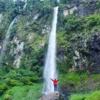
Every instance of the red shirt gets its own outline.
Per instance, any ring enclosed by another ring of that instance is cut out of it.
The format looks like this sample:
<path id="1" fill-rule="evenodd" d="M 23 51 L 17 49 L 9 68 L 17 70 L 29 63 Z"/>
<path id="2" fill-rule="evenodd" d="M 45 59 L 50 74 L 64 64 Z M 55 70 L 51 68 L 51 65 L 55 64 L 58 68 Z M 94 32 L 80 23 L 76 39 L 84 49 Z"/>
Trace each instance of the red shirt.
<path id="1" fill-rule="evenodd" d="M 56 79 L 54 79 L 53 82 L 54 85 L 58 85 L 56 84 L 58 83 Z"/>

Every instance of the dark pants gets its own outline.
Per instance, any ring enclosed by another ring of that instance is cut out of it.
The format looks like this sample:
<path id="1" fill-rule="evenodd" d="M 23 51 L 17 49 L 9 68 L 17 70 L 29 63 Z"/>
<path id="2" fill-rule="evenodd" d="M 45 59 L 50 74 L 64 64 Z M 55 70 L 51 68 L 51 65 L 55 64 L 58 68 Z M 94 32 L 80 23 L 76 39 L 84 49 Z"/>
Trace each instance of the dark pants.
<path id="1" fill-rule="evenodd" d="M 54 85 L 54 91 L 57 91 L 57 85 Z"/>

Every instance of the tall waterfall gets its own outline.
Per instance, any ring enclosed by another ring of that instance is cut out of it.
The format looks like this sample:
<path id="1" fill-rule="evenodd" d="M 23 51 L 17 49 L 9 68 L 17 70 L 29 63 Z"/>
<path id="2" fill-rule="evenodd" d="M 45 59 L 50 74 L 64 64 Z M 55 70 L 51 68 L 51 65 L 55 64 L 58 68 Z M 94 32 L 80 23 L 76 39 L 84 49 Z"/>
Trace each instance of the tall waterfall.
<path id="1" fill-rule="evenodd" d="M 58 7 L 55 7 L 54 10 L 53 18 L 52 27 L 49 39 L 48 50 L 45 64 L 44 71 L 44 91 L 42 91 L 46 94 L 47 94 L 54 91 L 53 83 L 52 83 L 51 79 L 57 78 L 56 67 L 56 27 L 57 21 Z"/>
<path id="2" fill-rule="evenodd" d="M 7 31 L 7 33 L 5 37 L 5 41 L 4 39 L 3 43 L 0 55 L 0 65 L 2 63 L 3 57 L 5 53 L 7 44 L 9 41 L 11 33 L 10 35 L 11 31 L 12 27 L 13 28 L 14 23 L 16 23 L 18 16 L 14 18 L 9 27 Z"/>

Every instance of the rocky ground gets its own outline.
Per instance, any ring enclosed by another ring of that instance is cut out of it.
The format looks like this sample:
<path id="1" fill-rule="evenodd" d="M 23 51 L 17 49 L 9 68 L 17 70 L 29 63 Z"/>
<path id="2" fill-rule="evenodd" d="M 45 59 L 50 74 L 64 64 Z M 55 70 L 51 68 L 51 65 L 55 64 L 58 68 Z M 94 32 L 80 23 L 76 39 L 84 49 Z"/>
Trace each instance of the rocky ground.
<path id="1" fill-rule="evenodd" d="M 63 96 L 58 92 L 54 92 L 50 93 L 46 95 L 39 99 L 40 100 L 64 100 Z"/>

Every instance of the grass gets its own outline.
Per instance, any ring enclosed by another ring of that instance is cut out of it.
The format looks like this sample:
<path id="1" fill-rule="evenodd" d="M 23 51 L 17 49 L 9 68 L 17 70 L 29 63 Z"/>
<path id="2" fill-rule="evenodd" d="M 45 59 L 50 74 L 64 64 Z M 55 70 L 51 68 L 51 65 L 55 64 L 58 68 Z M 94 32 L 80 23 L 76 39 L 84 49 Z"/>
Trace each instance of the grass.
<path id="1" fill-rule="evenodd" d="M 100 90 L 97 91 L 96 91 L 86 94 L 72 94 L 70 98 L 70 100 L 100 100 Z"/>
<path id="2" fill-rule="evenodd" d="M 12 88 L 5 92 L 5 93 L 0 99 L 1 100 L 37 100 L 41 97 L 42 93 L 41 95 L 42 87 L 42 85 L 38 84 L 32 84 L 34 85 L 24 86 L 16 86 Z"/>

